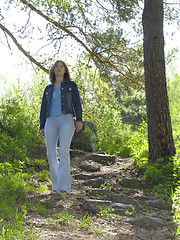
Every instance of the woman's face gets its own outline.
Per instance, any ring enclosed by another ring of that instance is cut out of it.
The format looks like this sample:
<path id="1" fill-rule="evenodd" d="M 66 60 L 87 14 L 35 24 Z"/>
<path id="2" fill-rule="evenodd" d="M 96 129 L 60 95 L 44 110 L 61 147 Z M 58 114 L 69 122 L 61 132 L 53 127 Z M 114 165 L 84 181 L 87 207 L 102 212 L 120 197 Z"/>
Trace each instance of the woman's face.
<path id="1" fill-rule="evenodd" d="M 54 73 L 56 77 L 64 76 L 65 71 L 66 73 L 65 68 L 62 62 L 58 62 L 55 67 L 54 69 Z"/>

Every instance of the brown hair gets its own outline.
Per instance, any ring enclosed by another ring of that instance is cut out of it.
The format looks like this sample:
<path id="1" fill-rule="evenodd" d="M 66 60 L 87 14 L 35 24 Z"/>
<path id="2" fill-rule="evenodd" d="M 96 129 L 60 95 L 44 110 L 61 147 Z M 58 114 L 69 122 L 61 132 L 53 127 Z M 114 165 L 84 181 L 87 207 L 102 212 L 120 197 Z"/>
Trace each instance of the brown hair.
<path id="1" fill-rule="evenodd" d="M 55 78 L 54 70 L 57 64 L 57 63 L 61 62 L 64 66 L 65 67 L 64 80 L 70 80 L 68 81 L 72 80 L 69 69 L 65 62 L 61 61 L 62 60 L 57 60 L 53 65 L 50 70 L 49 73 L 49 75 L 51 83 L 55 83 L 56 79 Z"/>

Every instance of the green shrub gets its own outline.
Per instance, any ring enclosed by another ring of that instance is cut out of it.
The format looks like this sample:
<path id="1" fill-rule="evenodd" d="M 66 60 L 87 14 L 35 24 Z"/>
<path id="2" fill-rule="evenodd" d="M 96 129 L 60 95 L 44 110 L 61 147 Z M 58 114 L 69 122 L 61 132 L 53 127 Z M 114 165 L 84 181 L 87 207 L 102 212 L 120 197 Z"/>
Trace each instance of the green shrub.
<path id="1" fill-rule="evenodd" d="M 12 240 L 16 239 L 27 240 L 31 240 L 38 239 L 40 238 L 33 233 L 31 228 L 29 229 L 25 226 L 26 220 L 26 213 L 19 212 L 19 211 L 17 208 L 15 212 L 14 218 L 12 221 L 7 224 L 4 224 L 2 218 L 1 223 L 2 226 L 0 226 L 2 230 L 0 234 L 0 238 L 3 240 Z"/>
<path id="2" fill-rule="evenodd" d="M 131 150 L 131 155 L 134 159 L 138 159 L 147 158 L 148 156 L 148 139 L 147 124 L 146 122 L 142 122 L 139 128 L 135 128 L 137 129 L 133 132 L 131 132 L 131 136 L 128 141 L 128 146 L 130 146 Z"/>
<path id="3" fill-rule="evenodd" d="M 50 172 L 46 170 L 42 170 L 44 171 L 38 173 L 38 181 L 44 182 L 45 181 L 50 181 Z"/>
<path id="4" fill-rule="evenodd" d="M 36 89 L 37 85 L 36 86 L 35 82 L 33 87 L 28 86 L 28 91 L 25 90 L 26 86 L 23 85 L 24 89 L 22 90 L 20 86 L 13 87 L 13 91 L 9 90 L 7 94 L 0 99 L 0 162 L 4 162 L 6 161 L 11 162 L 15 159 L 25 161 L 27 153 L 33 152 L 29 149 L 36 147 L 37 143 L 43 142 L 39 135 L 39 119 L 40 103 L 42 96 L 42 92 L 41 88 L 44 88 L 44 86 L 39 84 L 39 88 Z M 41 94 L 38 93 L 41 92 Z"/>
<path id="5" fill-rule="evenodd" d="M 0 174 L 0 202 L 1 200 L 0 209 L 0 217 L 6 218 L 10 218 L 14 216 L 15 214 L 16 205 L 22 203 L 25 199 L 24 181 L 21 175 L 21 173 L 11 174 L 13 173 L 7 173 L 9 174 L 5 175 Z"/>
<path id="6" fill-rule="evenodd" d="M 150 166 L 152 165 L 148 166 L 144 174 L 144 176 L 146 180 L 155 184 L 158 184 L 161 178 L 162 178 L 162 174 L 161 170 L 160 170 L 154 166 Z"/>

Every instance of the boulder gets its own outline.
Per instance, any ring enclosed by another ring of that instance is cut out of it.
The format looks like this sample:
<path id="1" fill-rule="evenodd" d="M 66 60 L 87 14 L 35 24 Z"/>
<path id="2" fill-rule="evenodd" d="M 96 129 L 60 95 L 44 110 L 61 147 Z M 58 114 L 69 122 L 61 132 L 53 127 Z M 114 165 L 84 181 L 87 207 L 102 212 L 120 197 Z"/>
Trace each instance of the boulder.
<path id="1" fill-rule="evenodd" d="M 136 178 L 125 178 L 120 181 L 120 185 L 121 185 L 126 188 L 130 188 L 137 189 L 142 188 L 143 182 L 143 181 Z"/>
<path id="2" fill-rule="evenodd" d="M 137 212 L 139 209 L 139 205 L 137 201 L 130 197 L 124 194 L 113 194 L 115 195 L 111 195 L 107 197 L 107 200 L 109 200 L 115 203 L 119 203 L 133 206 Z"/>
<path id="3" fill-rule="evenodd" d="M 138 217 L 133 217 L 126 220 L 129 223 L 133 225 L 138 226 L 144 228 L 152 229 L 163 228 L 164 226 L 164 224 L 160 218 L 156 218 L 148 216 L 136 216 Z"/>
<path id="4" fill-rule="evenodd" d="M 74 178 L 78 180 L 83 180 L 94 179 L 100 177 L 104 177 L 104 174 L 102 173 L 92 173 L 88 174 L 81 173 L 73 175 Z"/>
<path id="5" fill-rule="evenodd" d="M 90 199 L 85 199 L 83 203 L 83 207 L 84 209 L 94 213 L 97 213 L 101 211 L 101 209 L 103 210 L 111 208 L 111 202 L 109 201 L 104 200 Z"/>
<path id="6" fill-rule="evenodd" d="M 81 169 L 85 171 L 92 172 L 99 171 L 100 169 L 100 164 L 98 164 L 98 163 L 91 160 L 84 160 L 86 161 L 82 161 L 80 165 L 80 169 Z"/>
<path id="7" fill-rule="evenodd" d="M 85 155 L 87 156 L 87 159 L 90 159 L 101 164 L 105 165 L 114 164 L 115 162 L 115 155 L 108 155 L 101 153 L 93 153 Z"/>
<path id="8" fill-rule="evenodd" d="M 111 205 L 112 209 L 114 209 L 114 213 L 118 215 L 132 215 L 134 214 L 133 207 L 131 204 L 113 203 Z"/>
<path id="9" fill-rule="evenodd" d="M 75 149 L 82 150 L 86 152 L 95 152 L 96 150 L 95 142 L 97 129 L 95 124 L 85 121 L 83 121 L 83 129 L 80 131 L 74 134 L 71 144 L 71 149 Z"/>
<path id="10" fill-rule="evenodd" d="M 144 202 L 145 204 L 151 207 L 157 208 L 163 210 L 167 211 L 172 210 L 172 204 L 162 199 L 158 199 L 156 200 L 148 200 Z"/>
<path id="11" fill-rule="evenodd" d="M 86 186 L 89 186 L 93 188 L 97 188 L 101 187 L 102 184 L 104 184 L 105 180 L 103 177 L 98 177 L 94 179 L 85 180 L 82 184 Z"/>
<path id="12" fill-rule="evenodd" d="M 89 190 L 89 195 L 97 197 L 107 196 L 111 194 L 111 191 L 108 189 L 93 189 Z"/>

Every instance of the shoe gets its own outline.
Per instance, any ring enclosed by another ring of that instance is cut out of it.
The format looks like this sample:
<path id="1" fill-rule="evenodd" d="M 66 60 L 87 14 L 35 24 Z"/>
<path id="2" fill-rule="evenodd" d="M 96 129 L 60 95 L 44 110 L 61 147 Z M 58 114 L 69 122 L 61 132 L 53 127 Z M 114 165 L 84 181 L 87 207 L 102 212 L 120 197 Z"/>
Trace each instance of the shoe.
<path id="1" fill-rule="evenodd" d="M 65 190 L 61 190 L 59 194 L 59 196 L 64 195 L 69 195 Z"/>
<path id="2" fill-rule="evenodd" d="M 57 191 L 52 191 L 51 190 L 50 195 L 58 195 Z"/>

